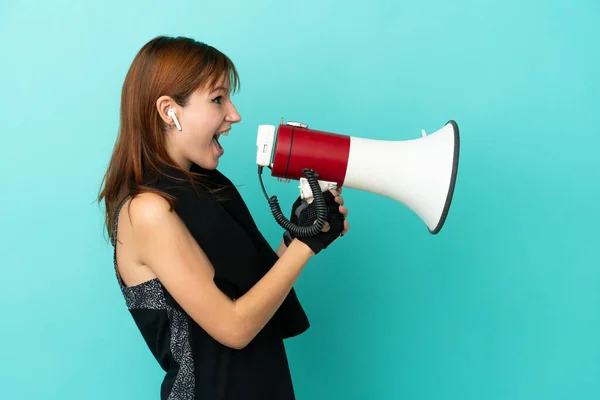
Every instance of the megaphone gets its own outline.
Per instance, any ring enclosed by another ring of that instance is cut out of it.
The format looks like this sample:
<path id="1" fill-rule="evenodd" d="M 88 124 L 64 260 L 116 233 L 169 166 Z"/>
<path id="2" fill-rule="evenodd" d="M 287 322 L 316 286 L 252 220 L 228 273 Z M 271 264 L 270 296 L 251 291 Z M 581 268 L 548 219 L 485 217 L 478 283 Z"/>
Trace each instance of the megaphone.
<path id="1" fill-rule="evenodd" d="M 321 231 L 326 217 L 322 192 L 339 186 L 378 194 L 400 202 L 417 214 L 426 225 L 431 234 L 438 234 L 445 223 L 452 200 L 457 177 L 460 143 L 458 124 L 452 119 L 432 134 L 421 131 L 422 136 L 414 139 L 397 141 L 369 139 L 311 129 L 306 124 L 298 122 L 282 122 L 278 125 L 259 125 L 257 137 L 257 161 L 261 186 L 277 222 L 286 230 L 295 230 L 295 235 L 312 235 Z M 282 215 L 276 196 L 268 197 L 261 176 L 264 167 L 270 168 L 272 175 L 282 181 L 298 180 L 301 197 L 308 202 L 316 201 L 318 220 L 314 227 L 297 227 Z"/>

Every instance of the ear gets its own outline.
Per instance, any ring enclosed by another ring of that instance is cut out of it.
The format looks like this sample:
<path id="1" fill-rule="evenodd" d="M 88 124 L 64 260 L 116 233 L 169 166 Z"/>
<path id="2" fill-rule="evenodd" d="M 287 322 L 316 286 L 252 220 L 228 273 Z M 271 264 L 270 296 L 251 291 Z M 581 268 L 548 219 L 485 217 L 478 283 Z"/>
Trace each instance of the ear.
<path id="1" fill-rule="evenodd" d="M 177 115 L 179 108 L 175 102 L 173 101 L 171 97 L 167 96 L 162 96 L 157 99 L 156 104 L 157 110 L 160 117 L 165 123 L 168 126 L 174 125 L 174 120 L 168 114 L 169 109 L 173 108 Z"/>

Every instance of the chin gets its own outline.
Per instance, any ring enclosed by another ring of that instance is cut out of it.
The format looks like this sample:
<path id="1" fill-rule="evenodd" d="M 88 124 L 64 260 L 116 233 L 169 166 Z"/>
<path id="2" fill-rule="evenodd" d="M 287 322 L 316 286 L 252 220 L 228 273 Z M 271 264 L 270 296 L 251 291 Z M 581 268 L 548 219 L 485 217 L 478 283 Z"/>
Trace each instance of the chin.
<path id="1" fill-rule="evenodd" d="M 194 162 L 195 164 L 203 169 L 208 170 L 214 170 L 218 167 L 219 163 L 219 160 L 213 160 L 207 161 L 205 160 L 201 162 L 200 161 Z"/>

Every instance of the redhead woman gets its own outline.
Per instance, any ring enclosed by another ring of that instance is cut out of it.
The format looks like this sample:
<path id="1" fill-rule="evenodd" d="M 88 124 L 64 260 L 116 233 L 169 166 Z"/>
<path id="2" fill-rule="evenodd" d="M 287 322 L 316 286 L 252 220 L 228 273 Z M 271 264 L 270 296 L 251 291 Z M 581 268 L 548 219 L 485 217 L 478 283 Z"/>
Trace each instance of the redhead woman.
<path id="1" fill-rule="evenodd" d="M 105 207 L 106 226 L 114 248 L 114 267 L 126 306 L 151 352 L 165 372 L 160 395 L 161 400 L 256 399 L 295 399 L 294 390 L 283 340 L 304 332 L 310 324 L 292 286 L 310 260 L 348 231 L 347 210 L 339 188 L 325 193 L 328 207 L 328 219 L 323 231 L 312 237 L 295 237 L 288 232 L 275 251 L 258 229 L 244 201 L 230 179 L 218 171 L 219 162 L 224 153 L 222 140 L 241 118 L 230 97 L 240 84 L 233 61 L 214 47 L 189 38 L 160 36 L 153 39 L 142 47 L 132 62 L 122 88 L 119 132 L 98 199 Z M 311 224 L 314 211 L 303 206 L 303 224 Z M 291 208 L 294 217 L 302 202 L 299 198 Z"/>

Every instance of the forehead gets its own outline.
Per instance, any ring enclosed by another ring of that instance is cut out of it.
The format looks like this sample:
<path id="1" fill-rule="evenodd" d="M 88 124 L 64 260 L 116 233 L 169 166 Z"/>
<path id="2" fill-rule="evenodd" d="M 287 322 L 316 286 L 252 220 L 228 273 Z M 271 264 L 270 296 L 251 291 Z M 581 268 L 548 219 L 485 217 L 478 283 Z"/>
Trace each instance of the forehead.
<path id="1" fill-rule="evenodd" d="M 211 97 L 217 95 L 226 95 L 230 93 L 229 80 L 226 73 L 222 75 L 226 75 L 216 79 L 212 82 L 208 82 L 201 86 L 196 89 L 192 95 L 194 97 Z"/>
<path id="2" fill-rule="evenodd" d="M 229 92 L 230 87 L 229 86 L 229 79 L 227 75 L 228 74 L 222 74 L 225 75 L 215 80 L 213 84 L 208 86 L 208 91 L 211 92 L 222 91 Z"/>

